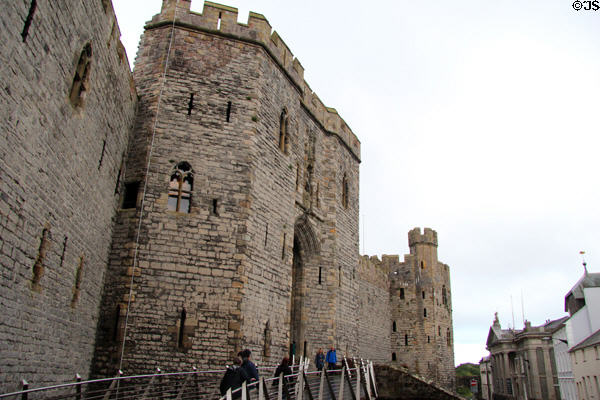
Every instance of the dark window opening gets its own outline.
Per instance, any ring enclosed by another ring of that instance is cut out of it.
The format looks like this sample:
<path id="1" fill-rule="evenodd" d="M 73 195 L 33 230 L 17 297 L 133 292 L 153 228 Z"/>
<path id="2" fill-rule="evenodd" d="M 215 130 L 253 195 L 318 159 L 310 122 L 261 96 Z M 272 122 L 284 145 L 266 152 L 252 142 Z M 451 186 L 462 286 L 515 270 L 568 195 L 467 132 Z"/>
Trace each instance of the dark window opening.
<path id="1" fill-rule="evenodd" d="M 339 275 L 339 279 L 338 286 L 341 287 L 342 275 L 342 268 L 340 265 L 338 268 Z"/>
<path id="2" fill-rule="evenodd" d="M 187 115 L 190 116 L 194 107 L 194 93 L 191 93 L 190 96 L 188 104 L 188 108 Z"/>
<path id="3" fill-rule="evenodd" d="M 427 309 L 425 308 L 424 307 L 423 312 L 424 317 L 427 317 Z"/>
<path id="4" fill-rule="evenodd" d="M 422 291 L 422 298 L 425 299 L 425 291 Z"/>
<path id="5" fill-rule="evenodd" d="M 126 183 L 125 188 L 124 198 L 122 208 L 125 209 L 135 208 L 137 205 L 137 201 L 140 183 L 138 180 L 134 182 Z"/>
<path id="6" fill-rule="evenodd" d="M 427 339 L 427 343 L 430 343 L 430 336 L 428 336 Z"/>
<path id="7" fill-rule="evenodd" d="M 303 356 L 306 357 L 307 355 L 307 341 L 304 341 L 303 348 Z"/>
<path id="8" fill-rule="evenodd" d="M 81 107 L 89 90 L 89 79 L 91 66 L 92 48 L 90 43 L 87 43 L 81 53 L 79 59 L 75 72 L 70 92 L 70 102 L 74 108 Z"/>
<path id="9" fill-rule="evenodd" d="M 397 331 L 397 326 L 396 321 L 393 321 L 392 327 L 392 331 L 395 332 Z"/>
<path id="10" fill-rule="evenodd" d="M 264 242 L 264 247 L 268 246 L 267 245 L 268 233 L 269 227 L 267 222 L 266 226 Z"/>
<path id="11" fill-rule="evenodd" d="M 186 311 L 184 307 L 181 312 L 180 319 L 180 324 L 179 328 L 178 337 L 177 347 L 181 349 L 182 347 L 183 349 L 184 341 L 184 330 L 186 318 Z"/>
<path id="12" fill-rule="evenodd" d="M 27 42 L 26 41 L 31 24 L 32 23 L 34 14 L 36 10 L 37 5 L 37 1 L 36 0 L 32 0 L 30 4 L 29 12 L 25 21 L 23 30 L 21 34 L 23 42 Z"/>
<path id="13" fill-rule="evenodd" d="M 115 343 L 116 342 L 119 336 L 120 322 L 120 313 L 121 309 L 120 306 L 117 306 L 115 314 L 112 339 Z"/>
<path id="14" fill-rule="evenodd" d="M 288 154 L 289 139 L 288 130 L 288 121 L 287 110 L 283 109 L 280 116 L 279 139 L 279 148 L 284 154 Z"/>
<path id="15" fill-rule="evenodd" d="M 264 357 L 270 357 L 271 353 L 270 354 L 271 336 L 270 322 L 268 321 L 267 320 L 263 334 L 264 334 L 263 353 Z"/>
<path id="16" fill-rule="evenodd" d="M 392 354 L 392 361 L 396 361 L 397 360 L 396 355 L 396 354 L 394 351 Z"/>
<path id="17" fill-rule="evenodd" d="M 286 237 L 286 233 L 284 233 L 283 236 L 282 250 L 281 259 L 283 260 L 285 259 L 286 251 L 285 253 Z"/>
<path id="18" fill-rule="evenodd" d="M 405 346 L 408 346 L 408 336 L 406 333 L 404 338 Z"/>
<path id="19" fill-rule="evenodd" d="M 300 178 L 300 167 L 299 163 L 297 163 L 296 168 L 296 183 L 295 181 L 296 192 L 299 188 Z"/>
<path id="20" fill-rule="evenodd" d="M 180 162 L 174 167 L 169 185 L 169 189 L 167 210 L 185 213 L 190 213 L 191 203 L 191 195 L 193 187 L 193 172 L 191 166 L 186 162 Z"/>
<path id="21" fill-rule="evenodd" d="M 447 287 L 443 286 L 442 291 L 442 301 L 444 305 L 447 305 L 447 293 L 446 288 Z"/>
<path id="22" fill-rule="evenodd" d="M 116 194 L 119 192 L 119 188 L 121 180 L 121 177 L 123 169 L 125 157 L 125 156 L 124 152 L 121 159 L 121 162 L 117 176 L 117 178 L 115 186 L 114 194 Z"/>
<path id="23" fill-rule="evenodd" d="M 75 286 L 73 292 L 73 296 L 71 302 L 71 307 L 74 308 L 77 304 L 80 296 L 81 290 L 81 284 L 83 277 L 84 260 L 84 256 L 81 256 L 79 262 L 78 267 L 76 271 L 75 282 Z"/>
<path id="24" fill-rule="evenodd" d="M 441 336 L 441 326 L 438 326 L 438 336 Z"/>
<path id="25" fill-rule="evenodd" d="M 51 243 L 50 244 L 51 235 L 49 227 L 45 227 L 43 230 L 37 257 L 35 263 L 33 267 L 33 272 L 32 283 L 34 290 L 40 291 L 41 289 L 39 284 L 44 274 L 45 267 L 44 266 L 45 259 L 50 247 Z"/>
<path id="26" fill-rule="evenodd" d="M 108 4 L 109 0 L 102 0 L 102 4 L 104 12 L 107 12 L 108 8 Z"/>
<path id="27" fill-rule="evenodd" d="M 316 207 L 319 208 L 320 206 L 320 187 L 319 183 L 317 183 L 316 196 Z"/>
<path id="28" fill-rule="evenodd" d="M 322 284 L 322 267 L 319 267 L 318 279 L 318 283 L 319 285 Z"/>
<path id="29" fill-rule="evenodd" d="M 405 293 L 404 288 L 400 288 L 400 299 L 404 299 L 405 297 Z"/>
<path id="30" fill-rule="evenodd" d="M 61 268 L 63 266 L 66 250 L 68 239 L 68 238 L 66 235 L 63 242 L 63 247 L 60 260 L 60 264 Z"/>
<path id="31" fill-rule="evenodd" d="M 218 207 L 218 199 L 213 199 L 212 202 L 212 214 L 216 216 L 219 216 Z"/>
<path id="32" fill-rule="evenodd" d="M 99 171 L 102 165 L 103 159 L 105 154 L 106 144 L 106 140 L 103 140 L 103 145 L 99 162 L 98 167 L 98 169 Z"/>
<path id="33" fill-rule="evenodd" d="M 450 330 L 451 329 L 447 328 L 446 336 L 447 341 L 447 345 L 450 346 L 451 344 L 451 335 Z"/>
<path id="34" fill-rule="evenodd" d="M 348 198 L 349 194 L 348 193 L 348 180 L 346 174 L 344 174 L 342 184 L 342 204 L 344 208 L 347 208 L 349 203 Z"/>
<path id="35" fill-rule="evenodd" d="M 222 13 L 220 12 L 218 17 L 217 26 L 217 30 L 220 30 L 221 29 L 221 25 Z"/>
<path id="36" fill-rule="evenodd" d="M 226 122 L 230 122 L 231 110 L 232 106 L 232 102 L 230 101 L 228 101 L 226 113 Z"/>
<path id="37" fill-rule="evenodd" d="M 424 263 L 422 260 L 420 263 L 421 269 L 424 269 L 425 267 Z"/>

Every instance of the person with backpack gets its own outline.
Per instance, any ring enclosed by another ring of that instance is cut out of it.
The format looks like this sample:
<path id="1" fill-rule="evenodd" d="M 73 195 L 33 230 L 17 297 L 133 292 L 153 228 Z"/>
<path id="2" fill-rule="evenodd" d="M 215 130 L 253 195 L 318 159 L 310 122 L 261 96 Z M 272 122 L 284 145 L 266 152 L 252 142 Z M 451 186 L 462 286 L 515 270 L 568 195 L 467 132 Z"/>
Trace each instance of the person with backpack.
<path id="1" fill-rule="evenodd" d="M 244 381 L 248 381 L 249 378 L 245 370 L 240 366 L 241 360 L 238 358 L 233 365 L 227 367 L 224 375 L 220 383 L 220 387 L 219 387 L 221 395 L 225 395 L 231 387 L 232 392 L 241 387 Z M 241 390 L 236 391 L 238 392 L 233 393 L 233 398 L 237 399 L 241 397 Z"/>

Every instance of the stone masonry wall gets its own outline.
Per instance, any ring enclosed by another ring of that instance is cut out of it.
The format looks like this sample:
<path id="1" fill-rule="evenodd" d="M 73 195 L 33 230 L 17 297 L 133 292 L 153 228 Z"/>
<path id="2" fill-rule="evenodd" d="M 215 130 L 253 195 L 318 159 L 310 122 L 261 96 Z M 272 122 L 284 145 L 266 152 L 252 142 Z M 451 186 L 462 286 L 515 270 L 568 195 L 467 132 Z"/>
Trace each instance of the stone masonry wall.
<path id="1" fill-rule="evenodd" d="M 294 77 L 284 70 L 286 61 L 273 53 L 284 44 L 275 34 L 265 45 L 230 31 L 235 9 L 206 2 L 203 14 L 189 13 L 189 2 L 180 0 L 175 28 L 172 23 L 175 1 L 164 1 L 162 12 L 147 25 L 138 53 L 134 77 L 141 98 L 134 139 L 129 153 L 125 183 L 139 182 L 136 207 L 119 210 L 110 259 L 110 272 L 104 296 L 95 367 L 96 375 L 113 375 L 119 364 L 120 347 L 125 338 L 124 373 L 147 372 L 159 366 L 164 370 L 180 370 L 196 365 L 203 367 L 221 367 L 243 348 L 250 348 L 257 363 L 274 363 L 287 353 L 292 337 L 292 297 L 298 309 L 298 344 L 307 341 L 307 353 L 336 339 L 336 328 L 355 349 L 356 314 L 343 318 L 335 312 L 339 292 L 353 299 L 357 284 L 352 278 L 358 255 L 358 143 L 339 118 L 326 121 L 310 110 L 326 110 L 304 105 L 306 84 L 297 78 L 298 62 L 294 63 Z M 167 211 L 169 182 L 174 166 L 185 160 L 194 169 L 190 213 Z M 282 109 L 286 111 L 288 140 L 283 150 L 279 144 Z M 159 109 L 157 104 L 171 35 L 173 42 Z M 338 171 L 345 171 L 349 197 L 348 205 L 341 204 L 342 178 Z M 134 278 L 128 322 L 125 328 L 131 274 Z M 323 124 L 340 128 L 339 134 L 329 131 Z M 265 18 L 250 17 L 267 26 Z M 156 133 L 151 140 L 158 107 Z M 144 190 L 148 158 L 150 168 Z M 317 284 L 319 267 L 323 283 Z M 143 219 L 138 233 L 138 217 Z M 346 277 L 339 281 L 339 271 Z"/>
<path id="2" fill-rule="evenodd" d="M 362 256 L 359 263 L 359 280 L 360 284 L 359 295 L 360 306 L 358 330 L 360 357 L 382 363 L 390 361 L 391 353 L 391 334 L 393 334 L 392 322 L 390 316 L 389 272 L 381 261 L 374 257 Z"/>
<path id="3" fill-rule="evenodd" d="M 69 381 L 78 373 L 87 379 L 94 348 L 99 305 L 112 233 L 112 221 L 118 202 L 118 176 L 133 124 L 137 99 L 124 50 L 119 40 L 119 31 L 110 1 L 88 1 L 82 2 L 17 0 L 4 3 L 0 15 L 0 61 L 0 127 L 0 261 L 1 265 L 0 298 L 2 309 L 0 326 L 0 392 L 18 389 L 23 378 L 33 386 Z M 80 75 L 82 86 L 73 85 L 77 71 Z"/>
<path id="4" fill-rule="evenodd" d="M 407 368 L 411 372 L 434 380 L 447 388 L 454 388 L 454 360 L 451 298 L 449 268 L 437 260 L 437 233 L 427 227 L 422 234 L 418 227 L 409 232 L 409 240 L 410 254 L 404 257 L 404 262 L 400 263 L 398 257 L 383 257 L 382 262 L 388 265 L 391 272 L 390 299 L 393 320 L 397 325 L 397 332 L 392 332 L 392 352 L 397 354 L 396 364 Z"/>

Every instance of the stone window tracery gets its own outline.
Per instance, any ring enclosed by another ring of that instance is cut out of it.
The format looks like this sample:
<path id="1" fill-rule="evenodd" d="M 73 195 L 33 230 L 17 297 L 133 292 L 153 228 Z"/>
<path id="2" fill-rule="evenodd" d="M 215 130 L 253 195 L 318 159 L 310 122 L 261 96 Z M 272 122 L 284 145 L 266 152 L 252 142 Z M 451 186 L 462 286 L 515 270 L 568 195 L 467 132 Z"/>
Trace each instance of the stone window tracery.
<path id="1" fill-rule="evenodd" d="M 191 199 L 191 194 L 193 187 L 193 172 L 191 166 L 186 162 L 181 162 L 175 166 L 172 172 L 169 185 L 168 206 L 168 210 L 186 213 L 190 213 Z"/>

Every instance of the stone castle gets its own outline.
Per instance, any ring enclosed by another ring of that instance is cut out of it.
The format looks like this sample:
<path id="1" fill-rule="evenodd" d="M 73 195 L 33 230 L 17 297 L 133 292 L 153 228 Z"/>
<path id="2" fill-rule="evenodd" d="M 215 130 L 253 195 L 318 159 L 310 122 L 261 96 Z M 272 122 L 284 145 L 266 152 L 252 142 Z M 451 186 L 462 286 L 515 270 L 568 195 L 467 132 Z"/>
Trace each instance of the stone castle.
<path id="1" fill-rule="evenodd" d="M 36 386 L 72 380 L 75 373 L 88 377 L 114 375 L 119 368 L 129 375 L 154 369 L 181 370 L 192 367 L 223 367 L 240 348 L 250 348 L 257 363 L 274 364 L 291 351 L 312 358 L 317 349 L 336 346 L 343 355 L 363 357 L 398 365 L 452 388 L 454 377 L 449 267 L 437 261 L 437 234 L 429 229 L 409 232 L 410 254 L 401 262 L 398 256 L 359 257 L 358 236 L 360 142 L 334 109 L 326 107 L 303 79 L 303 67 L 262 15 L 251 12 L 247 24 L 239 24 L 236 9 L 206 1 L 202 14 L 190 11 L 190 0 L 163 0 L 162 11 L 146 24 L 132 75 L 110 0 L 80 2 L 21 0 L 7 4 L 1 16 L 0 52 L 2 56 L 0 110 L 0 254 L 2 273 L 0 298 L 3 308 L 0 327 L 0 391 L 14 390 L 23 377 Z"/>

